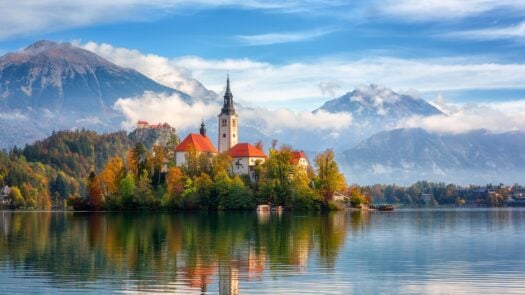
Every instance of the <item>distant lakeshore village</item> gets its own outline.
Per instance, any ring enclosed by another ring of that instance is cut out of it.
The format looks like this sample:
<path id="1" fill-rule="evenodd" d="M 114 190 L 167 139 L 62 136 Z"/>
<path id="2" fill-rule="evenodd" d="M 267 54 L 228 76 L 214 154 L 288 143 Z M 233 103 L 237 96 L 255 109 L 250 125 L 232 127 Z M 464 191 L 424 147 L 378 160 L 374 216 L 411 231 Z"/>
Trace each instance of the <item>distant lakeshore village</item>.
<path id="1" fill-rule="evenodd" d="M 267 157 L 263 150 L 249 143 L 239 142 L 239 117 L 234 108 L 233 96 L 230 86 L 230 80 L 228 75 L 226 83 L 226 90 L 224 96 L 224 100 L 221 112 L 218 116 L 218 130 L 217 149 L 207 134 L 206 125 L 202 122 L 198 133 L 190 133 L 175 147 L 175 162 L 176 166 L 181 167 L 187 163 L 188 155 L 193 152 L 198 156 L 204 155 L 211 159 L 211 158 L 224 153 L 228 154 L 231 159 L 231 173 L 241 176 L 248 176 L 252 182 L 257 179 L 253 168 L 264 163 Z M 296 150 L 292 152 L 292 164 L 297 165 L 305 174 L 309 166 L 309 162 L 304 152 Z M 139 120 L 136 125 L 136 129 L 151 129 L 174 130 L 168 123 L 162 123 L 150 125 L 148 121 Z"/>

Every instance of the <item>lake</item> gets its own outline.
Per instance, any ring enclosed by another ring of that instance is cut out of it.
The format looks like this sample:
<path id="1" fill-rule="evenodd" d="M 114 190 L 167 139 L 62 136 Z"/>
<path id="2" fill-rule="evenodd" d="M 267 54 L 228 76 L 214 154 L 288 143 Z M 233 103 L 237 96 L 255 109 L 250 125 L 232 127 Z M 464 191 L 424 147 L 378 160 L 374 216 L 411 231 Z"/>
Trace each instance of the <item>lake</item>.
<path id="1" fill-rule="evenodd" d="M 43 212 L 18 212 L 0 211 L 0 293 L 138 293 L 217 294 L 425 294 L 503 294 L 525 294 L 525 210 L 521 209 L 399 210 L 392 212 L 334 212 L 327 214 L 308 214 L 288 213 L 259 215 L 252 213 L 119 213 Z"/>

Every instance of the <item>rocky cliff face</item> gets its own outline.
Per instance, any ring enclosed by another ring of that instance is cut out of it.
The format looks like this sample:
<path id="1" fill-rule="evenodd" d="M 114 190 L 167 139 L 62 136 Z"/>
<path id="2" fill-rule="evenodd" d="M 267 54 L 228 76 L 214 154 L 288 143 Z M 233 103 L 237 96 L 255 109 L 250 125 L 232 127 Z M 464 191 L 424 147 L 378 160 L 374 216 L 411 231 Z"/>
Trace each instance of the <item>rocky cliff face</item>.
<path id="1" fill-rule="evenodd" d="M 178 136 L 176 130 L 168 125 L 161 126 L 154 128 L 138 128 L 132 131 L 129 136 L 133 143 L 142 143 L 147 147 L 145 148 L 152 149 L 153 145 L 168 146 L 174 146 L 180 141 Z"/>

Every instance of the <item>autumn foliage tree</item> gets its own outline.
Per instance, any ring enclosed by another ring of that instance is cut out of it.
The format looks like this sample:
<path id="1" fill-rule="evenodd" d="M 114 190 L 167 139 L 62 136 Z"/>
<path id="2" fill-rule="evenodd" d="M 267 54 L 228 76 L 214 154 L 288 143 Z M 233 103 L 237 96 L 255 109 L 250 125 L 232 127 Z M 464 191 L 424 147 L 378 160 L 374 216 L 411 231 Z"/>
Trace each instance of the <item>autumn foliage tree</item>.
<path id="1" fill-rule="evenodd" d="M 106 199 L 110 198 L 118 193 L 118 188 L 120 181 L 124 175 L 124 169 L 122 159 L 117 156 L 109 159 L 107 163 L 104 168 L 98 176 L 98 179 L 103 197 Z"/>
<path id="2" fill-rule="evenodd" d="M 94 172 L 92 171 L 89 176 L 87 185 L 88 191 L 88 205 L 92 208 L 96 210 L 97 210 L 101 209 L 103 201 L 103 197 L 98 178 Z"/>
<path id="3" fill-rule="evenodd" d="M 316 187 L 320 193 L 323 197 L 325 202 L 332 201 L 334 192 L 345 189 L 346 185 L 345 179 L 343 174 L 339 170 L 335 157 L 333 150 L 328 149 L 322 153 L 318 154 L 315 159 L 315 163 L 317 168 Z"/>

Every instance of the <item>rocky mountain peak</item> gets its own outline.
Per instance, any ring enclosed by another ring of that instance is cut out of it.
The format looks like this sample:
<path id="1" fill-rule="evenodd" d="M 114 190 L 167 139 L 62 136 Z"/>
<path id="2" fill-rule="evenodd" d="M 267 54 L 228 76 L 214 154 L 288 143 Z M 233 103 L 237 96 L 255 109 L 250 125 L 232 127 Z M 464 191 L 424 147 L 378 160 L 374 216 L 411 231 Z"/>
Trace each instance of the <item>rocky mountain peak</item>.
<path id="1" fill-rule="evenodd" d="M 320 109 L 333 113 L 344 112 L 351 113 L 354 117 L 366 120 L 381 118 L 382 119 L 390 119 L 397 120 L 401 118 L 413 116 L 426 116 L 442 114 L 439 110 L 421 98 L 406 94 L 400 94 L 388 88 L 375 84 L 358 87 L 342 96 L 326 102 Z"/>
<path id="2" fill-rule="evenodd" d="M 52 41 L 46 40 L 40 40 L 28 46 L 23 50 L 25 51 L 29 51 L 38 50 L 47 49 L 51 47 L 54 47 L 58 45 L 58 43 Z"/>

